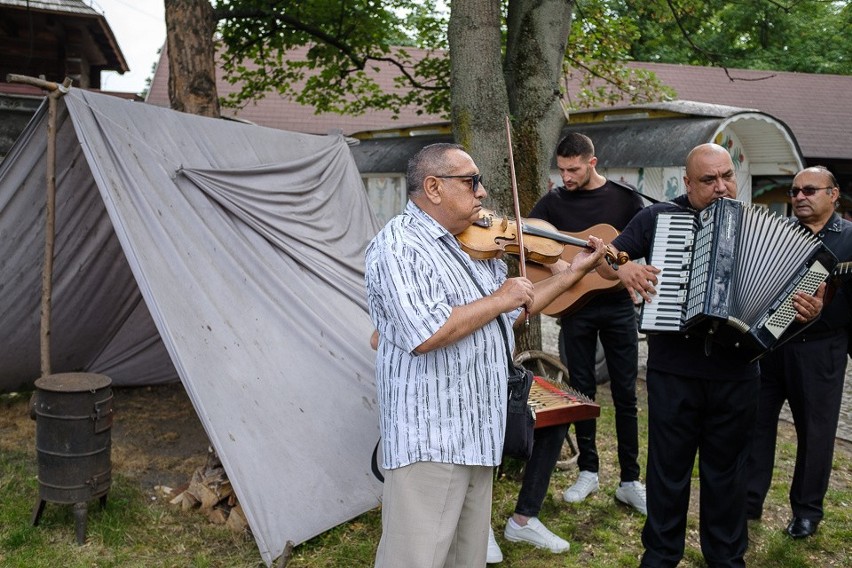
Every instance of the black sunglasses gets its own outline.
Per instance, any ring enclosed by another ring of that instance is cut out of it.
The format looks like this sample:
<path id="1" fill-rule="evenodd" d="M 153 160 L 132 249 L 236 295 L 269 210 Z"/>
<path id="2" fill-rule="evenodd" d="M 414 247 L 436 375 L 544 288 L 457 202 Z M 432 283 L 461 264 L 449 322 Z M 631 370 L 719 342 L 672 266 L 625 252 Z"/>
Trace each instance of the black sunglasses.
<path id="1" fill-rule="evenodd" d="M 830 190 L 834 188 L 832 186 L 826 187 L 816 187 L 808 186 L 799 188 L 794 186 L 787 191 L 787 195 L 790 197 L 796 197 L 800 191 L 804 196 L 813 196 L 817 191 L 824 190 Z"/>
<path id="2" fill-rule="evenodd" d="M 480 174 L 473 174 L 471 175 L 441 175 L 433 176 L 438 178 L 459 179 L 470 179 L 472 183 L 471 189 L 475 192 L 479 184 L 483 183 L 483 176 Z"/>

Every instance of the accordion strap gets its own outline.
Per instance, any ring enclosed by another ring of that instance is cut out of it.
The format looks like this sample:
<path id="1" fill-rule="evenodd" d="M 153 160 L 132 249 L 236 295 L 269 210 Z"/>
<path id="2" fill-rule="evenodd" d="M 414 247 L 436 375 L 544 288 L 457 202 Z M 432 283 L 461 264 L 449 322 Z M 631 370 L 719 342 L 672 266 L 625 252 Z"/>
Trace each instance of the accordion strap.
<path id="1" fill-rule="evenodd" d="M 608 178 L 606 179 L 614 185 L 627 190 L 647 200 L 653 204 L 662 202 L 657 199 L 647 195 L 641 192 L 637 189 L 631 185 L 625 182 Z"/>

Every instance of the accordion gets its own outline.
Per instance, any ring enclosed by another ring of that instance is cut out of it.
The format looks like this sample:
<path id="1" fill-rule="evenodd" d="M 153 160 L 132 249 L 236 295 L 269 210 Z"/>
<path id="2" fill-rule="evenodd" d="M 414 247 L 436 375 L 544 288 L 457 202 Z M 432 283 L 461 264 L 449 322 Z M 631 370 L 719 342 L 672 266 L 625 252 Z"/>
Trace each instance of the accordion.
<path id="1" fill-rule="evenodd" d="M 821 282 L 826 281 L 837 263 L 836 257 L 811 233 L 763 208 L 749 205 L 730 199 L 719 199 L 698 214 L 682 211 L 658 214 L 648 263 L 662 270 L 658 276 L 657 294 L 650 303 L 643 304 L 639 328 L 645 333 L 682 332 L 706 335 L 708 350 L 711 342 L 735 349 L 745 360 L 754 361 L 795 335 L 807 325 L 795 321 L 796 312 L 792 304 L 792 297 L 797 290 L 813 294 Z"/>

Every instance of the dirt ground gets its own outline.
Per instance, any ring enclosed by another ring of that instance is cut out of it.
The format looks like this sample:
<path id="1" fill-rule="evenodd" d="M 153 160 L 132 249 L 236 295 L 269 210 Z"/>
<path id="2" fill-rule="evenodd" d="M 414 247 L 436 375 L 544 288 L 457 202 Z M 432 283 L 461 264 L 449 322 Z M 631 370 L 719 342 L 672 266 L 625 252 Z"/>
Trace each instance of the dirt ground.
<path id="1" fill-rule="evenodd" d="M 161 494 L 157 487 L 165 486 L 175 488 L 188 482 L 193 471 L 205 463 L 209 445 L 207 436 L 181 383 L 162 386 L 131 388 L 113 388 L 114 402 L 114 419 L 111 434 L 112 445 L 111 456 L 113 472 L 137 480 L 144 491 L 151 494 Z M 35 461 L 35 422 L 28 415 L 28 394 L 5 399 L 0 406 L 0 449 L 31 451 Z"/>
<path id="2" fill-rule="evenodd" d="M 138 480 L 143 491 L 152 495 L 161 494 L 160 486 L 174 488 L 188 482 L 193 471 L 205 463 L 209 445 L 207 436 L 181 384 L 174 384 L 156 387 L 113 388 L 115 413 L 112 431 L 112 464 L 114 473 Z M 22 395 L 12 398 L 4 397 L 0 406 L 0 449 L 13 449 L 32 452 L 35 460 L 35 421 L 28 417 L 28 396 Z M 796 436 L 791 423 L 780 421 L 779 440 L 794 441 Z M 849 471 L 840 471 L 832 478 L 832 484 L 848 487 L 852 482 Z M 836 452 L 852 458 L 852 443 L 837 439 Z M 599 403 L 610 404 L 608 389 L 604 384 L 599 390 Z M 644 401 L 644 383 L 640 380 L 640 399 Z M 610 448 L 602 447 L 602 454 Z M 779 510 L 784 516 L 787 511 Z"/>
<path id="3" fill-rule="evenodd" d="M 115 389 L 115 407 L 117 413 L 113 428 L 113 466 L 126 475 L 137 478 L 145 491 L 153 491 L 156 486 L 176 487 L 188 482 L 193 471 L 205 463 L 209 445 L 209 440 L 187 395 L 181 384 L 128 389 Z"/>

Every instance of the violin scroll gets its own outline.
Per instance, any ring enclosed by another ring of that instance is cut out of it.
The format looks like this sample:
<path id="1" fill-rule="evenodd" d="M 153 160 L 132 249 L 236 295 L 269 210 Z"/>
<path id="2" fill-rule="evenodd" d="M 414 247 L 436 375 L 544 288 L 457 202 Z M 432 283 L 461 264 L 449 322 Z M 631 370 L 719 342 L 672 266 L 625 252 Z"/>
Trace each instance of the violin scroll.
<path id="1" fill-rule="evenodd" d="M 616 270 L 620 266 L 626 264 L 630 260 L 629 256 L 626 252 L 622 251 L 615 253 L 612 248 L 608 245 L 606 245 L 605 248 L 604 256 L 607 262 Z"/>

